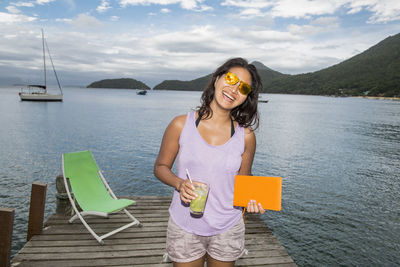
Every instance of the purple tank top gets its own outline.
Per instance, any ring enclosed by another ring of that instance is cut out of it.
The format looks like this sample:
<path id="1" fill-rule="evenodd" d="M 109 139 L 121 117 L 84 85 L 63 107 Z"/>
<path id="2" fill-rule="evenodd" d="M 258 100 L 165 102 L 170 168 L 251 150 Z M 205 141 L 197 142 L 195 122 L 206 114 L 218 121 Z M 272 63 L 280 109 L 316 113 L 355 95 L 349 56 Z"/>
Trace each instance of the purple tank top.
<path id="1" fill-rule="evenodd" d="M 224 144 L 219 146 L 214 146 L 209 144 L 201 137 L 195 124 L 195 111 L 191 111 L 187 116 L 185 124 L 180 136 L 179 143 L 179 151 L 176 160 L 177 176 L 186 180 L 185 168 L 189 170 L 192 180 L 200 181 L 209 184 L 210 188 L 209 194 L 204 214 L 201 218 L 195 218 L 190 215 L 189 207 L 184 205 L 180 198 L 179 192 L 175 189 L 169 212 L 174 222 L 185 231 L 204 236 L 216 235 L 225 231 L 236 224 L 242 215 L 242 209 L 233 206 L 234 179 L 240 168 L 242 160 L 242 155 L 244 151 L 244 128 L 239 126 L 237 128 L 234 135 Z"/>

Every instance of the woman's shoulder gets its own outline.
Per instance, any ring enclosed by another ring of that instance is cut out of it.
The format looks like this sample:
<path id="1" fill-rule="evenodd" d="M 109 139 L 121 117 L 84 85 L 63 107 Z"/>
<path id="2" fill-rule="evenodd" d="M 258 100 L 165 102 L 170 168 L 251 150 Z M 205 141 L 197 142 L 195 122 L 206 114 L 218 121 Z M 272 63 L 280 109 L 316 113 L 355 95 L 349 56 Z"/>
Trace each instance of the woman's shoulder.
<path id="1" fill-rule="evenodd" d="M 245 135 L 254 135 L 254 133 L 252 129 L 250 128 L 252 127 L 243 127 L 243 128 Z"/>
<path id="2" fill-rule="evenodd" d="M 244 133 L 245 139 L 246 141 L 250 140 L 255 139 L 255 135 L 253 129 L 252 131 L 251 127 L 244 127 Z"/>
<path id="3" fill-rule="evenodd" d="M 251 127 L 245 127 L 244 130 L 244 136 L 245 150 L 252 151 L 254 151 L 251 153 L 254 153 L 256 145 L 256 137 L 253 130 L 252 131 Z"/>
<path id="4" fill-rule="evenodd" d="M 173 128 L 182 130 L 184 126 L 188 115 L 186 114 L 181 114 L 183 115 L 179 115 L 172 119 L 171 123 L 170 121 L 170 126 L 174 127 Z"/>

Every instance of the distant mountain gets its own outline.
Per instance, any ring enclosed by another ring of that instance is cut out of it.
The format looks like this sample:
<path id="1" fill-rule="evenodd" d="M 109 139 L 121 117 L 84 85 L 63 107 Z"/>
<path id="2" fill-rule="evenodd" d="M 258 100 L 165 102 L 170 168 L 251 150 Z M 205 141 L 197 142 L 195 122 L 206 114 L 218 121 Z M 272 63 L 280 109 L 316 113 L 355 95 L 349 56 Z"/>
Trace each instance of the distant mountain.
<path id="1" fill-rule="evenodd" d="M 361 53 L 336 65 L 315 72 L 304 74 L 286 76 L 264 82 L 264 92 L 269 93 L 301 94 L 322 95 L 353 96 L 385 96 L 387 97 L 400 96 L 400 33 L 385 39 L 376 45 Z"/>
<path id="2" fill-rule="evenodd" d="M 152 89 L 156 90 L 175 90 L 198 91 L 202 91 L 206 87 L 212 76 L 212 74 L 210 74 L 190 81 L 166 80 L 161 83 L 157 85 Z M 280 77 L 287 76 L 286 75 L 270 69 L 261 63 L 256 61 L 251 63 L 254 64 L 258 71 L 260 75 L 263 82 L 268 82 L 272 79 Z"/>
<path id="3" fill-rule="evenodd" d="M 128 78 L 122 78 L 118 79 L 107 79 L 94 82 L 87 86 L 87 88 L 109 88 L 128 89 L 150 89 L 150 87 L 143 83 L 143 82 Z"/>
<path id="4" fill-rule="evenodd" d="M 270 82 L 275 79 L 278 78 L 282 78 L 290 76 L 291 75 L 285 74 L 283 74 L 277 71 L 275 71 L 269 68 L 260 62 L 256 61 L 252 62 L 252 63 L 256 68 L 261 78 L 263 85 Z"/>
<path id="5" fill-rule="evenodd" d="M 152 89 L 156 90 L 176 90 L 197 91 L 201 91 L 206 87 L 212 76 L 212 74 L 210 74 L 190 81 L 170 80 L 166 80 L 157 85 Z"/>

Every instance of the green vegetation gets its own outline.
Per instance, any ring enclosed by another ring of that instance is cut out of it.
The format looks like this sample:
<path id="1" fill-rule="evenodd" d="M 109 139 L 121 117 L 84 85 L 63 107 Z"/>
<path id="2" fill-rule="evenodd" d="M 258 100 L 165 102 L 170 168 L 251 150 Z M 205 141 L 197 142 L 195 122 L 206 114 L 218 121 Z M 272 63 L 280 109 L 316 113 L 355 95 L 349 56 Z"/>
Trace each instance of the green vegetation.
<path id="1" fill-rule="evenodd" d="M 120 79 L 107 79 L 99 81 L 94 82 L 87 86 L 87 88 L 109 88 L 128 89 L 150 89 L 150 87 L 143 83 L 134 79 L 126 78 L 122 78 Z"/>
<path id="2" fill-rule="evenodd" d="M 194 80 L 188 81 L 170 80 L 166 80 L 161 83 L 157 85 L 152 89 L 157 90 L 175 90 L 196 91 L 202 91 L 207 85 L 211 78 L 212 74 L 211 74 L 198 78 Z"/>
<path id="3" fill-rule="evenodd" d="M 301 94 L 322 95 L 349 96 L 369 96 L 400 97 L 400 34 L 389 37 L 364 52 L 338 64 L 322 70 L 311 73 L 282 77 L 271 80 L 264 84 L 264 92 L 271 93 Z"/>
<path id="4" fill-rule="evenodd" d="M 197 91 L 202 91 L 208 84 L 211 79 L 212 74 L 210 74 L 190 81 L 168 80 L 162 82 L 154 87 L 154 90 L 174 90 Z M 261 63 L 256 61 L 252 62 L 256 67 L 261 77 L 263 83 L 268 81 L 274 78 L 288 76 L 270 69 Z"/>
<path id="5" fill-rule="evenodd" d="M 336 65 L 315 72 L 296 75 L 291 75 L 283 74 L 268 68 L 259 62 L 253 62 L 260 74 L 263 84 L 263 93 L 270 93 L 298 94 L 317 95 L 352 96 L 371 96 L 400 97 L 400 34 L 387 38 L 376 45 L 357 55 Z M 203 90 L 209 81 L 212 74 L 190 81 L 167 80 L 153 88 L 157 90 Z"/>

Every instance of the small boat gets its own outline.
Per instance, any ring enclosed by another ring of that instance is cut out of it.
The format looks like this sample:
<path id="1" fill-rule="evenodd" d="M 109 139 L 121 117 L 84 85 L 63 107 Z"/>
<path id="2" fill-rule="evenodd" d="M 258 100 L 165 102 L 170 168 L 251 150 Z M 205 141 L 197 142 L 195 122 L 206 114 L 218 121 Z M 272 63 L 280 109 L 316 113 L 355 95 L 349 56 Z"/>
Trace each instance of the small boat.
<path id="1" fill-rule="evenodd" d="M 147 94 L 147 90 L 139 90 L 135 92 L 137 93 L 135 94 L 140 95 L 146 95 Z"/>
<path id="2" fill-rule="evenodd" d="M 43 55 L 44 77 L 44 85 L 27 85 L 28 91 L 29 92 L 25 92 L 22 88 L 19 94 L 21 101 L 63 101 L 63 95 L 61 86 L 53 63 L 47 43 L 44 37 L 43 28 L 42 30 L 42 37 Z M 48 53 L 52 66 L 58 85 L 61 94 L 52 94 L 47 92 L 47 88 L 46 65 L 46 57 L 45 48 L 47 48 Z"/>

